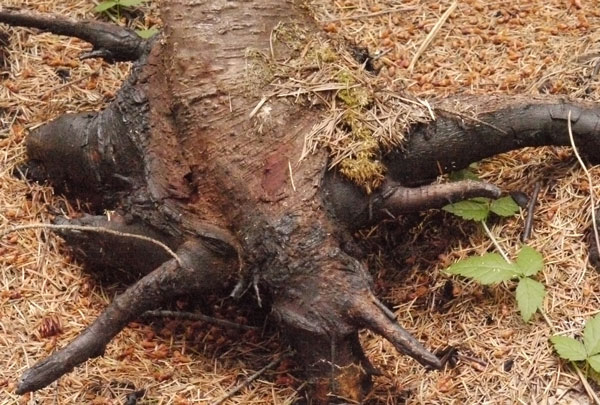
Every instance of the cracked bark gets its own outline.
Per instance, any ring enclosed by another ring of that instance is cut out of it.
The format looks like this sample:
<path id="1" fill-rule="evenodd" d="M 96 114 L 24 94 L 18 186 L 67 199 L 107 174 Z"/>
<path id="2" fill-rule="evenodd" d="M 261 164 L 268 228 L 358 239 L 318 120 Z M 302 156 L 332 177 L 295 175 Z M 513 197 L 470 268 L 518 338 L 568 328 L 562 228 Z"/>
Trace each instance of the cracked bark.
<path id="1" fill-rule="evenodd" d="M 248 117 L 262 95 L 260 87 L 243 84 L 247 48 L 270 54 L 270 31 L 284 21 L 315 29 L 297 2 L 276 0 L 238 2 L 169 0 L 162 7 L 165 26 L 164 38 L 143 45 L 131 75 L 114 101 L 101 112 L 63 115 L 28 135 L 26 170 L 33 179 L 50 180 L 59 191 L 90 201 L 95 211 L 115 210 L 111 221 L 100 215 L 57 221 L 104 226 L 150 236 L 177 250 L 186 260 L 185 269 L 148 244 L 96 234 L 63 233 L 89 266 L 123 267 L 139 280 L 122 295 L 77 340 L 26 372 L 18 389 L 21 393 L 41 388 L 90 357 L 101 353 L 108 341 L 136 315 L 186 291 L 199 295 L 220 289 L 231 276 L 254 281 L 297 353 L 314 403 L 361 401 L 376 372 L 359 346 L 358 331 L 365 327 L 388 339 L 400 351 L 435 369 L 441 362 L 399 325 L 373 294 L 371 277 L 365 265 L 340 248 L 352 228 L 374 223 L 385 217 L 435 207 L 466 197 L 499 195 L 499 190 L 493 185 L 469 182 L 409 188 L 431 182 L 438 175 L 492 155 L 520 147 L 568 143 L 566 116 L 572 110 L 574 135 L 583 150 L 599 153 L 600 115 L 595 105 L 552 100 L 484 98 L 468 100 L 478 113 L 468 119 L 439 107 L 436 121 L 411 127 L 404 148 L 390 152 L 384 159 L 389 174 L 383 186 L 370 197 L 334 172 L 325 173 L 327 158 L 325 151 L 308 157 L 294 168 L 292 188 L 288 165 L 299 160 L 305 136 L 314 124 L 314 111 L 282 100 L 268 100 L 269 115 Z M 0 21 L 30 26 L 75 36 L 78 22 L 68 21 L 60 31 L 41 17 L 19 19 L 13 11 L 0 10 Z M 275 53 L 283 59 L 292 51 L 275 43 Z"/>

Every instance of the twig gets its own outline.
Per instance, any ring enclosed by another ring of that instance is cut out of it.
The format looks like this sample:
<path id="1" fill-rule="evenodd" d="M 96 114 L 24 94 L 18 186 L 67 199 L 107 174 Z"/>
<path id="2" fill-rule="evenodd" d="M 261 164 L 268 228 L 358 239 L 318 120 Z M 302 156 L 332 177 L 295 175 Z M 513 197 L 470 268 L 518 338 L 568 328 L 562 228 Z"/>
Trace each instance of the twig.
<path id="1" fill-rule="evenodd" d="M 33 224 L 29 224 L 11 227 L 0 231 L 0 239 L 9 234 L 17 231 L 31 229 L 47 229 L 56 230 L 77 231 L 103 233 L 109 234 L 117 236 L 142 240 L 155 244 L 163 249 L 176 260 L 180 267 L 185 267 L 180 257 L 171 249 L 163 243 L 155 239 L 145 236 L 136 234 L 120 232 L 118 231 L 106 228 L 90 226 L 70 225 L 61 225 L 51 224 L 35 223 Z"/>
<path id="2" fill-rule="evenodd" d="M 337 22 L 345 20 L 355 20 L 364 18 L 368 18 L 392 13 L 409 11 L 413 11 L 417 9 L 417 7 L 398 7 L 396 8 L 392 8 L 375 12 L 368 13 L 351 16 L 343 17 L 327 20 L 321 21 L 322 23 L 326 23 Z"/>
<path id="3" fill-rule="evenodd" d="M 258 330 L 259 328 L 212 317 L 203 314 L 197 313 L 177 311 L 161 310 L 151 310 L 143 313 L 141 317 L 168 317 L 185 319 L 190 320 L 197 320 L 232 328 L 248 330 Z"/>
<path id="4" fill-rule="evenodd" d="M 269 98 L 270 97 L 264 96 L 260 100 L 255 107 L 249 114 L 249 118 L 253 118 L 258 112 L 264 104 Z"/>
<path id="5" fill-rule="evenodd" d="M 511 262 L 507 255 L 501 247 L 490 230 L 485 222 L 486 221 L 481 221 L 485 231 L 488 236 L 492 241 L 495 247 L 502 256 L 507 263 L 511 263 Z"/>
<path id="6" fill-rule="evenodd" d="M 590 202 L 591 206 L 592 226 L 594 232 L 594 236 L 596 244 L 597 251 L 600 252 L 600 239 L 597 225 L 596 220 L 594 193 L 594 189 L 592 177 L 590 173 L 586 167 L 577 150 L 574 139 L 572 130 L 571 117 L 571 110 L 569 110 L 567 120 L 569 137 L 572 148 L 575 155 L 579 163 L 587 177 L 590 190 Z M 581 276 L 582 279 L 585 274 L 585 269 Z"/>
<path id="7" fill-rule="evenodd" d="M 528 205 L 527 210 L 527 217 L 525 223 L 524 230 L 520 240 L 525 243 L 529 238 L 532 230 L 534 215 L 535 207 L 537 200 L 538 195 L 540 191 L 541 186 L 541 182 L 537 181 L 534 187 L 534 190 Z"/>
<path id="8" fill-rule="evenodd" d="M 446 21 L 451 14 L 456 8 L 459 3 L 455 1 L 446 11 L 440 18 L 429 33 L 413 57 L 410 63 L 408 68 L 409 72 L 412 72 L 417 61 L 424 52 L 425 50 L 433 40 L 436 35 L 439 31 L 441 27 Z"/>
<path id="9" fill-rule="evenodd" d="M 289 356 L 289 353 L 276 357 L 268 364 L 250 376 L 245 380 L 241 383 L 234 387 L 225 395 L 210 405 L 219 405 L 221 404 L 233 396 L 241 390 L 246 387 L 251 383 L 258 378 L 263 374 L 269 369 L 279 364 L 283 358 Z"/>

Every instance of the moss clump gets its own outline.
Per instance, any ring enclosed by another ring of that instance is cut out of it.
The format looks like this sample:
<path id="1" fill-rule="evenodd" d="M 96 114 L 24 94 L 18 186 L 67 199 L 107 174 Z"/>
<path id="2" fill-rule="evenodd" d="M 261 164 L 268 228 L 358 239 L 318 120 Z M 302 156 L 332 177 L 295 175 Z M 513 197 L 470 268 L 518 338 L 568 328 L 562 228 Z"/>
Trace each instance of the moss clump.
<path id="1" fill-rule="evenodd" d="M 311 46 L 306 55 L 307 61 L 314 63 L 331 63 L 335 62 L 340 59 L 338 54 L 329 44 L 325 43 L 318 43 L 312 46 Z"/>
<path id="2" fill-rule="evenodd" d="M 383 165 L 378 159 L 380 148 L 378 142 L 372 137 L 372 131 L 368 128 L 350 111 L 343 121 L 343 125 L 349 130 L 349 136 L 344 143 L 343 148 L 351 151 L 350 155 L 339 162 L 339 171 L 350 180 L 363 187 L 369 194 L 380 185 L 384 177 L 385 169 Z"/>
<path id="3" fill-rule="evenodd" d="M 368 106 L 372 101 L 371 97 L 367 89 L 357 84 L 355 79 L 348 70 L 343 69 L 337 73 L 336 77 L 339 82 L 348 88 L 340 90 L 337 94 L 337 98 L 346 104 L 349 108 L 356 109 L 361 109 Z"/>
<path id="4" fill-rule="evenodd" d="M 273 29 L 273 41 L 283 44 L 289 48 L 296 51 L 301 51 L 305 46 L 309 37 L 308 31 L 293 23 L 280 23 Z"/>
<path id="5" fill-rule="evenodd" d="M 243 83 L 244 91 L 248 91 L 261 88 L 269 84 L 274 80 L 277 69 L 267 55 L 255 49 L 248 49 L 246 52 L 246 74 L 245 83 Z"/>

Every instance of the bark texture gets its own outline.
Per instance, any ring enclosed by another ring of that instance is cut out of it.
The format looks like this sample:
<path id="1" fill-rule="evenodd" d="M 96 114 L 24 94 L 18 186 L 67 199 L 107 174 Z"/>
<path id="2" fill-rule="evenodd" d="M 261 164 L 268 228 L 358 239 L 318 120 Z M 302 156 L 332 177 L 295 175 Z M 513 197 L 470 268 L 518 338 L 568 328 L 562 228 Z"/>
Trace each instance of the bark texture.
<path id="1" fill-rule="evenodd" d="M 132 319 L 181 293 L 201 295 L 221 291 L 233 280 L 243 290 L 253 285 L 259 300 L 272 308 L 272 318 L 283 327 L 309 382 L 309 396 L 314 403 L 361 401 L 369 387 L 371 376 L 377 373 L 363 353 L 357 331 L 366 327 L 388 339 L 399 351 L 432 368 L 440 368 L 440 360 L 397 324 L 393 315 L 373 294 L 371 277 L 366 266 L 341 247 L 353 228 L 375 223 L 388 216 L 443 206 L 447 203 L 474 196 L 497 197 L 501 191 L 491 185 L 472 182 L 426 185 L 442 173 L 460 168 L 485 157 L 519 147 L 568 143 L 566 114 L 571 110 L 576 142 L 588 151 L 599 151 L 600 116 L 595 107 L 556 100 L 469 99 L 473 112 L 466 118 L 443 107 L 436 108 L 437 120 L 411 128 L 405 145 L 384 157 L 389 177 L 372 196 L 334 172 L 327 172 L 326 150 L 299 161 L 305 138 L 315 122 L 316 112 L 284 99 L 268 99 L 259 114 L 250 114 L 262 97 L 262 83 L 247 80 L 248 52 L 259 52 L 286 60 L 295 50 L 272 41 L 272 31 L 282 23 L 292 23 L 316 31 L 302 6 L 293 0 L 235 1 L 224 0 L 198 1 L 168 0 L 162 7 L 165 28 L 162 38 L 127 46 L 122 58 L 137 58 L 133 72 L 113 102 L 102 112 L 64 115 L 31 133 L 27 141 L 29 175 L 35 179 L 47 179 L 68 195 L 88 200 L 99 213 L 108 208 L 116 212 L 109 218 L 91 215 L 57 222 L 98 226 L 150 237 L 177 251 L 177 259 L 140 240 L 103 234 L 64 232 L 64 236 L 89 266 L 124 269 L 137 279 L 77 340 L 25 372 L 17 391 L 22 393 L 42 388 L 87 359 L 102 354 L 107 343 Z M 103 33 L 103 28 L 71 21 L 53 25 L 42 17 L 17 17 L 14 11 L 0 10 L 0 21 L 76 36 L 86 26 Z M 117 45 L 100 45 L 117 55 Z M 80 36 L 96 45 L 95 36 Z M 109 38 L 130 37 L 118 32 Z M 137 259 L 123 262 L 124 255 Z"/>

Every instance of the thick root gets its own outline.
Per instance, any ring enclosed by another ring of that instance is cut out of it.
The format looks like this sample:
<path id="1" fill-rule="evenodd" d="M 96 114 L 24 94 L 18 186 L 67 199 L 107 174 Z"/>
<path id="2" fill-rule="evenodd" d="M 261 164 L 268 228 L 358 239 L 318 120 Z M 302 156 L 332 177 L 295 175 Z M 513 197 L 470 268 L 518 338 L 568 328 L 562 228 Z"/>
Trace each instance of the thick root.
<path id="1" fill-rule="evenodd" d="M 17 388 L 17 393 L 22 394 L 43 388 L 88 359 L 102 355 L 107 344 L 115 336 L 130 322 L 134 320 L 147 310 L 154 309 L 166 301 L 182 294 L 193 294 L 200 296 L 204 293 L 221 290 L 224 286 L 232 268 L 235 268 L 235 261 L 230 258 L 219 256 L 197 240 L 190 240 L 177 250 L 178 260 L 171 259 L 144 277 L 120 295 L 103 311 L 99 317 L 72 342 L 46 359 L 38 363 L 24 373 Z"/>
<path id="2" fill-rule="evenodd" d="M 13 26 L 35 28 L 51 33 L 79 38 L 92 44 L 94 49 L 90 56 L 101 57 L 110 62 L 123 61 L 133 61 L 138 59 L 149 50 L 148 40 L 143 39 L 132 30 L 115 25 L 96 21 L 70 19 L 55 15 L 38 14 L 5 8 L 0 8 L 0 22 Z"/>
<path id="3" fill-rule="evenodd" d="M 370 287 L 370 276 L 362 264 L 340 253 L 334 262 L 299 282 L 292 285 L 278 296 L 273 304 L 273 310 L 296 351 L 298 362 L 304 366 L 306 377 L 309 382 L 308 393 L 313 403 L 322 404 L 337 402 L 360 402 L 368 391 L 371 383 L 371 376 L 378 373 L 365 356 L 358 340 L 358 329 L 367 328 L 387 339 L 401 352 L 416 359 L 420 363 L 432 368 L 442 368 L 439 359 L 396 323 L 392 313 L 377 300 Z"/>
<path id="4" fill-rule="evenodd" d="M 559 145 L 570 145 L 567 126 L 567 118 L 571 111 L 572 131 L 578 148 L 586 153 L 589 158 L 595 161 L 600 161 L 600 111 L 595 103 L 567 102 L 563 99 L 548 100 L 548 96 L 542 101 L 521 97 L 497 98 L 490 96 L 455 100 L 451 99 L 441 102 L 446 108 L 434 109 L 437 116 L 436 120 L 429 123 L 415 126 L 409 133 L 406 141 L 402 146 L 385 157 L 384 162 L 391 177 L 406 186 L 423 184 L 433 181 L 438 175 L 465 168 L 471 163 L 501 153 L 529 146 Z"/>

